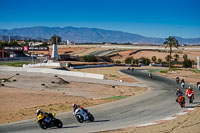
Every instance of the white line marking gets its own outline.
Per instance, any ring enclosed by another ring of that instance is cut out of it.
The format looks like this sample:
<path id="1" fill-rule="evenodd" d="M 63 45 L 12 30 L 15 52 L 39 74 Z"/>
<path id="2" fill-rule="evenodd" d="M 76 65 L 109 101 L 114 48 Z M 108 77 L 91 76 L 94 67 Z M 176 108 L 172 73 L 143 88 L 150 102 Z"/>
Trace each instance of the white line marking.
<path id="1" fill-rule="evenodd" d="M 175 117 L 170 117 L 172 116 L 168 117 L 161 120 L 171 120 L 177 118 Z"/>
<path id="2" fill-rule="evenodd" d="M 148 126 L 158 124 L 156 123 L 155 123 L 151 122 L 153 123 L 148 123 L 139 125 L 135 125 L 140 127 L 144 126 Z"/>

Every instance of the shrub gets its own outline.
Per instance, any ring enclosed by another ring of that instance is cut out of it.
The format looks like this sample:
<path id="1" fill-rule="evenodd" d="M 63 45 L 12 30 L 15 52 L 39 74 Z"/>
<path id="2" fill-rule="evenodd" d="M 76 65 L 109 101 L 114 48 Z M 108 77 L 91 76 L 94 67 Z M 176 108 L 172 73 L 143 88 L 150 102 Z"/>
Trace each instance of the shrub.
<path id="1" fill-rule="evenodd" d="M 188 68 L 192 68 L 192 61 L 189 59 L 185 59 L 183 63 L 183 67 Z"/>
<path id="2" fill-rule="evenodd" d="M 160 64 L 162 63 L 162 59 L 159 58 L 158 61 L 159 65 Z"/>
<path id="3" fill-rule="evenodd" d="M 125 60 L 126 65 L 127 64 L 130 64 L 134 62 L 134 61 L 133 57 L 127 57 Z"/>
<path id="4" fill-rule="evenodd" d="M 97 58 L 94 56 L 90 55 L 88 56 L 84 56 L 84 61 L 87 62 L 97 62 Z"/>
<path id="5" fill-rule="evenodd" d="M 121 64 L 121 61 L 120 60 L 116 60 L 115 63 L 117 64 Z"/>
<path id="6" fill-rule="evenodd" d="M 152 56 L 152 61 L 155 63 L 157 59 L 156 56 Z"/>
<path id="7" fill-rule="evenodd" d="M 140 63 L 142 63 L 146 65 L 149 65 L 150 63 L 150 59 L 145 57 L 141 57 L 140 59 Z"/>

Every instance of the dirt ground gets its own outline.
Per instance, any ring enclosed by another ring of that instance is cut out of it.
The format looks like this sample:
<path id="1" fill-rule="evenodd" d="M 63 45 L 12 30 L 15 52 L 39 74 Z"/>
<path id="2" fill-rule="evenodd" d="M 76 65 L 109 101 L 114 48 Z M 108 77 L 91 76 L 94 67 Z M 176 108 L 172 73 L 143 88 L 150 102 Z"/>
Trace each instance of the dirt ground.
<path id="1" fill-rule="evenodd" d="M 73 82 L 69 82 L 62 79 L 58 76 L 49 74 L 29 73 L 23 72 L 18 72 L 18 76 L 16 72 L 6 72 L 0 71 L 1 84 L 3 84 L 6 86 L 0 86 L 0 102 L 1 104 L 0 113 L 5 115 L 0 115 L 0 124 L 22 120 L 35 117 L 35 111 L 40 108 L 48 112 L 52 112 L 57 113 L 64 112 L 72 110 L 72 104 L 75 103 L 82 105 L 86 107 L 112 101 L 114 100 L 104 99 L 105 98 L 116 96 L 131 96 L 139 94 L 145 92 L 146 88 L 131 87 L 117 86 L 114 87 L 110 85 L 104 85 L 87 83 Z M 6 82 L 2 82 L 2 79 L 6 79 L 4 78 L 10 79 Z"/>
<path id="2" fill-rule="evenodd" d="M 152 59 L 153 56 L 156 56 L 158 60 L 158 58 L 162 59 L 162 61 L 166 61 L 165 57 L 170 54 L 167 52 L 150 51 L 142 51 L 132 55 L 128 55 L 132 52 L 137 51 L 135 50 L 127 50 L 129 51 L 118 52 L 119 55 L 112 57 L 112 60 L 116 61 L 117 60 L 121 60 L 119 61 L 124 62 L 127 57 L 133 57 L 134 59 L 138 59 L 142 57 L 146 57 L 150 59 Z M 183 55 L 186 54 L 187 54 L 189 59 L 194 60 L 196 63 L 197 57 L 195 56 L 200 56 L 199 51 L 200 53 L 200 51 L 196 50 L 198 51 L 192 50 L 194 51 L 188 51 L 186 50 L 182 51 L 178 50 L 178 51 L 172 53 L 172 57 L 174 57 L 175 54 L 178 54 L 179 55 L 179 59 L 177 60 L 182 61 L 183 61 Z"/>
<path id="3" fill-rule="evenodd" d="M 200 81 L 200 74 L 198 74 L 194 72 L 190 69 L 181 69 L 183 70 L 178 70 L 170 72 L 166 74 L 167 73 L 163 73 L 157 72 L 157 74 L 168 77 L 175 80 L 175 79 L 177 75 L 180 79 L 184 79 L 185 82 L 190 84 L 196 86 L 197 82 Z"/>
<path id="4" fill-rule="evenodd" d="M 132 77 L 123 73 L 120 73 L 119 70 L 122 69 L 127 69 L 130 67 L 119 67 L 115 66 L 117 67 L 108 67 L 94 68 L 78 69 L 69 69 L 73 71 L 84 72 L 99 74 L 103 74 L 104 75 L 106 79 L 113 80 L 124 80 L 122 81 L 127 82 L 131 83 L 136 82 L 134 83 L 139 82 Z"/>
<path id="5" fill-rule="evenodd" d="M 88 106 L 105 103 L 107 101 L 99 99 L 94 99 L 81 97 L 66 95 L 59 93 L 44 91 L 33 90 L 27 89 L 14 88 L 4 87 L 0 87 L 0 100 L 1 106 L 0 113 L 4 115 L 0 115 L 0 124 L 17 121 L 36 117 L 36 110 L 39 108 L 44 110 L 48 112 L 52 112 L 57 113 L 72 110 L 72 103 L 77 103 L 87 107 Z"/>

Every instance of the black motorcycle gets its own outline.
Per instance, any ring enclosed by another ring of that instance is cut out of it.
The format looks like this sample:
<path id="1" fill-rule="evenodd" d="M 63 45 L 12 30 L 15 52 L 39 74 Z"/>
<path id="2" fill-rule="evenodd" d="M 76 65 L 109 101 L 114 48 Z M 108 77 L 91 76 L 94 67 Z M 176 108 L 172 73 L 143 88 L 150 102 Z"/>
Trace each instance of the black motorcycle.
<path id="1" fill-rule="evenodd" d="M 55 114 L 47 114 L 43 115 L 38 115 L 36 121 L 39 125 L 41 127 L 39 128 L 46 129 L 52 127 L 62 128 L 63 125 L 61 121 L 60 120 L 55 118 Z"/>

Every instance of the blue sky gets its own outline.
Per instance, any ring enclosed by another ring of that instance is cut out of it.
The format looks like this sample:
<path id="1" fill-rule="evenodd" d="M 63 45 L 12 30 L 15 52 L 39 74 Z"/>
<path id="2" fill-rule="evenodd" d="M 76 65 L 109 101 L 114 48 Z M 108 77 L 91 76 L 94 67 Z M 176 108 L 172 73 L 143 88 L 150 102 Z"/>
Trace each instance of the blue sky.
<path id="1" fill-rule="evenodd" d="M 150 37 L 159 37 L 178 36 L 187 38 L 191 38 L 200 37 L 200 0 L 0 0 L 0 29 L 9 29 L 25 27 L 39 26 L 62 27 L 70 26 L 79 27 L 99 28 L 104 29 L 111 30 L 115 30 L 138 34 Z"/>

